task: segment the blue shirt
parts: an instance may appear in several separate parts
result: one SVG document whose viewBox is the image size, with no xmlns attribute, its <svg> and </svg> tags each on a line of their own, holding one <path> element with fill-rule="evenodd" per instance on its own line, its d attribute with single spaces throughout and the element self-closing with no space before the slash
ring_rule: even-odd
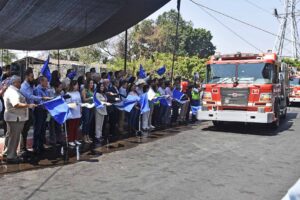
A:
<svg viewBox="0 0 300 200">
<path fill-rule="evenodd" d="M 47 97 L 51 96 L 49 94 L 48 88 L 44 88 L 40 85 L 39 85 L 33 90 L 33 94 L 38 97 L 40 97 L 40 99 L 37 99 L 33 101 L 37 104 L 41 104 L 43 102 L 42 97 Z"/>
<path fill-rule="evenodd" d="M 20 91 L 22 95 L 26 98 L 26 102 L 29 104 L 33 104 L 36 101 L 41 101 L 42 99 L 43 98 L 39 96 L 35 96 L 33 93 L 34 89 L 27 81 L 25 81 L 21 84 L 21 88 Z"/>
</svg>

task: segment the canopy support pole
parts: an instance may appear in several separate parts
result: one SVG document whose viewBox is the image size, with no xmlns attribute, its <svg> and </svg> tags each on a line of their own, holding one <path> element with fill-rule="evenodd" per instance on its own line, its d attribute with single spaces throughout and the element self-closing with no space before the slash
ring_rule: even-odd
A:
<svg viewBox="0 0 300 200">
<path fill-rule="evenodd" d="M 128 51 L 127 53 L 128 41 L 128 31 L 126 28 L 125 34 L 125 38 L 124 53 L 124 72 L 126 72 L 127 68 L 127 55 Z"/>
<path fill-rule="evenodd" d="M 57 52 L 58 50 L 58 62 L 57 69 L 60 75 L 60 52 L 58 48 Z"/>
<path fill-rule="evenodd" d="M 180 14 L 181 0 L 177 0 L 177 8 L 178 12 L 176 24 L 176 31 L 175 42 L 173 52 L 172 66 L 171 71 L 171 83 L 173 83 L 174 67 L 175 60 L 176 58 L 175 59 L 176 56 L 178 44 L 178 32 L 179 24 Z"/>
</svg>

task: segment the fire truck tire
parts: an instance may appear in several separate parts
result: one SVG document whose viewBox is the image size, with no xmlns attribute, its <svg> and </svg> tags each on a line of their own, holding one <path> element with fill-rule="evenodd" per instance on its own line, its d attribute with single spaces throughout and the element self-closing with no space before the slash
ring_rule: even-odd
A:
<svg viewBox="0 0 300 200">
<path fill-rule="evenodd" d="M 280 124 L 280 117 L 281 119 L 280 112 L 280 106 L 277 102 L 275 110 L 275 116 L 277 120 L 273 122 L 270 124 L 271 128 L 272 129 L 277 130 L 275 129 L 279 128 Z"/>
<path fill-rule="evenodd" d="M 224 123 L 223 121 L 212 121 L 213 125 L 216 127 L 220 127 L 225 124 Z"/>
</svg>

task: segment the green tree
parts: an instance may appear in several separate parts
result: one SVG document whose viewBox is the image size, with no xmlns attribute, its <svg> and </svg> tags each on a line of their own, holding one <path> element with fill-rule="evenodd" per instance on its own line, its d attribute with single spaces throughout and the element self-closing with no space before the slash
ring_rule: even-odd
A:
<svg viewBox="0 0 300 200">
<path fill-rule="evenodd" d="M 133 58 L 138 59 L 142 57 L 151 58 L 155 52 L 166 53 L 171 53 L 173 52 L 176 39 L 176 30 L 177 12 L 174 10 L 170 10 L 169 12 L 165 12 L 156 19 L 155 21 L 151 20 L 145 20 L 135 26 L 129 31 L 128 42 L 128 51 L 129 59 Z M 211 43 L 212 38 L 212 34 L 208 31 L 204 29 L 197 29 L 193 28 L 192 22 L 183 20 L 183 19 L 180 15 L 179 22 L 179 42 L 177 50 L 177 54 L 181 56 L 199 56 L 203 58 L 207 57 L 214 54 L 216 47 Z M 124 36 L 123 34 L 117 45 L 117 55 L 124 57 Z"/>
<path fill-rule="evenodd" d="M 1 50 L 1 62 L 3 62 L 5 64 L 9 64 L 13 62 L 13 61 L 17 59 L 17 58 L 16 54 L 6 49 L 7 50 Z"/>
<path fill-rule="evenodd" d="M 293 67 L 297 67 L 295 68 L 300 69 L 300 61 L 298 59 L 288 58 L 283 58 L 283 60 L 282 61 L 292 66 Z"/>
</svg>

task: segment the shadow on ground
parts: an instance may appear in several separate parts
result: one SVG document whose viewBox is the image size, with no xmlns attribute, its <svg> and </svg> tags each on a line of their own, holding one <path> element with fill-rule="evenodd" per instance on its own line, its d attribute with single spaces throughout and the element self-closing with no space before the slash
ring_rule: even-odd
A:
<svg viewBox="0 0 300 200">
<path fill-rule="evenodd" d="M 261 136 L 275 136 L 285 131 L 292 131 L 291 127 L 292 127 L 295 118 L 297 118 L 298 113 L 294 112 L 290 112 L 292 113 L 288 113 L 285 119 L 281 119 L 280 127 L 275 130 L 270 127 L 269 125 L 263 124 L 258 124 L 250 123 L 244 124 L 246 123 L 241 123 L 231 122 L 225 123 L 221 126 L 216 127 L 211 124 L 209 126 L 202 129 L 204 131 L 225 132 L 240 134 L 258 135 Z"/>
<path fill-rule="evenodd" d="M 187 126 L 178 126 L 171 128 L 163 130 L 159 130 L 142 137 L 129 137 L 126 135 L 122 135 L 118 141 L 111 143 L 104 142 L 98 145 L 90 144 L 84 144 L 80 146 L 80 160 L 77 160 L 76 153 L 76 148 L 65 148 L 64 150 L 66 153 L 62 156 L 62 147 L 60 146 L 52 147 L 48 149 L 41 155 L 36 155 L 29 151 L 24 157 L 24 162 L 20 164 L 7 164 L 0 159 L 0 176 L 9 173 L 13 173 L 30 170 L 34 170 L 47 167 L 54 167 L 63 165 L 68 164 L 72 164 L 78 162 L 99 162 L 98 158 L 103 154 L 119 151 L 136 147 L 138 145 L 154 141 L 163 138 L 172 136 L 179 133 L 183 131 L 191 130 L 199 126 L 199 122 L 195 124 L 190 124 Z"/>
</svg>

